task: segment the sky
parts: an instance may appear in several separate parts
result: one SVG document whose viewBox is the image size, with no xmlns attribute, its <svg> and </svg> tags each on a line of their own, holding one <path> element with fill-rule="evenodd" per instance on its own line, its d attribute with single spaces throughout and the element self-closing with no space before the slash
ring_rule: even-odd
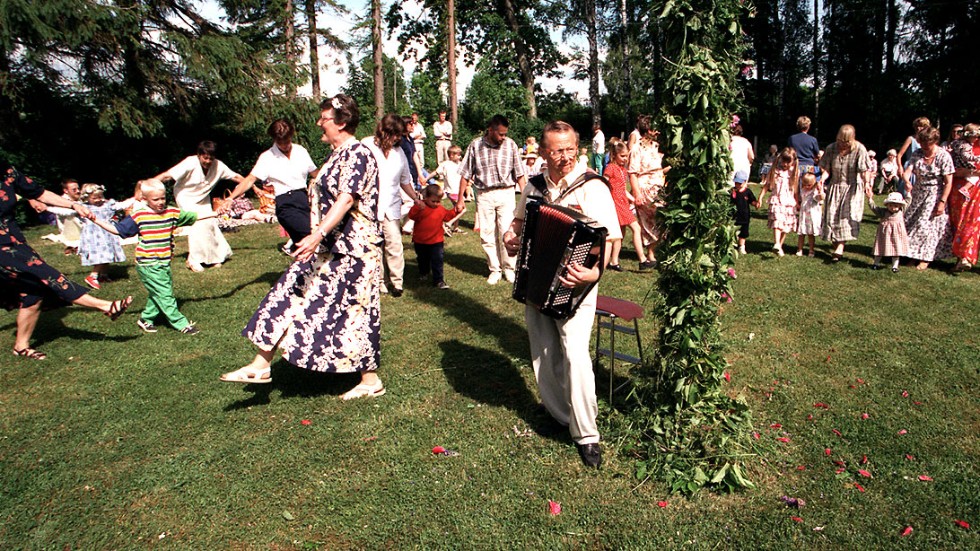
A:
<svg viewBox="0 0 980 551">
<path fill-rule="evenodd" d="M 346 60 L 343 54 L 325 46 L 320 46 L 321 74 L 321 87 L 324 95 L 332 95 L 340 92 L 347 82 L 346 67 Z M 318 25 L 332 29 L 341 39 L 348 40 L 355 23 L 354 16 L 369 16 L 370 0 L 339 0 L 351 13 L 347 15 L 338 15 L 332 12 L 323 11 L 319 14 Z M 588 92 L 587 81 L 571 80 L 572 70 L 568 68 L 562 78 L 540 78 L 538 81 L 544 91 L 549 93 L 557 90 L 560 85 L 566 92 L 575 93 L 581 101 L 586 101 Z M 458 72 L 457 81 L 460 99 L 465 98 L 465 92 L 473 78 L 474 66 L 466 66 L 458 56 L 457 66 Z M 213 21 L 223 21 L 224 13 L 214 0 L 196 0 L 202 15 Z M 399 59 L 397 39 L 385 36 L 384 41 L 384 53 L 395 59 Z M 563 40 L 559 33 L 553 33 L 553 37 L 561 50 L 565 53 L 569 53 L 576 42 Z M 414 60 L 403 60 L 406 82 L 409 82 L 416 67 Z M 414 0 L 393 0 L 403 2 L 411 13 L 420 13 L 421 9 L 418 2 Z M 308 95 L 312 92 L 308 85 L 297 92 Z M 382 0 L 383 11 L 391 5 L 391 0 Z M 361 57 L 369 52 L 358 52 L 354 57 Z M 308 55 L 305 49 L 303 55 Z"/>
</svg>

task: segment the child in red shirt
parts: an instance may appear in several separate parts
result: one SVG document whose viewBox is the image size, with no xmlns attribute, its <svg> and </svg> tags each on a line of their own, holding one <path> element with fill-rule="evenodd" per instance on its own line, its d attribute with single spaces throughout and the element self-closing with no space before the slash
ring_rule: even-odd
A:
<svg viewBox="0 0 980 551">
<path fill-rule="evenodd" d="M 416 202 L 409 212 L 408 217 L 415 222 L 412 237 L 413 244 L 417 255 L 420 278 L 424 280 L 431 268 L 433 284 L 440 289 L 450 289 L 444 280 L 443 268 L 444 250 L 444 229 L 443 224 L 455 222 L 465 212 L 465 208 L 457 214 L 454 209 L 444 207 L 441 203 L 443 195 L 442 189 L 437 184 L 430 184 L 424 189 L 422 202 Z"/>
</svg>

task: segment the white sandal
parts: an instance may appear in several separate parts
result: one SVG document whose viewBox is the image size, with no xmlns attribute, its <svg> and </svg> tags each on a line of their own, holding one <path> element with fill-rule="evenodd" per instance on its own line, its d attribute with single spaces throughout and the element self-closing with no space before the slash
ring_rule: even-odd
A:
<svg viewBox="0 0 980 551">
<path fill-rule="evenodd" d="M 224 382 L 233 382 L 247 384 L 266 384 L 272 382 L 270 367 L 258 370 L 249 366 L 246 366 L 231 372 L 225 373 L 220 376 L 220 380 Z"/>
<path fill-rule="evenodd" d="M 360 398 L 369 397 L 378 397 L 384 395 L 386 391 L 381 381 L 379 379 L 376 385 L 359 384 L 352 389 L 348 391 L 341 396 L 342 400 L 347 401 Z"/>
</svg>

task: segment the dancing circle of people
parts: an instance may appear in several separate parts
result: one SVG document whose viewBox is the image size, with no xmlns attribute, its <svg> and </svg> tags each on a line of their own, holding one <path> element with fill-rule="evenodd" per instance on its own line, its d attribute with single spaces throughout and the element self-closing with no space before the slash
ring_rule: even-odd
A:
<svg viewBox="0 0 980 551">
<path fill-rule="evenodd" d="M 26 241 L 12 214 L 19 195 L 41 215 L 56 217 L 66 256 L 76 254 L 91 271 L 84 281 L 94 291 L 109 283 L 107 266 L 126 260 L 122 239 L 135 240 L 135 270 L 146 291 L 146 303 L 136 323 L 143 333 L 157 333 L 162 323 L 183 334 L 196 335 L 201 329 L 179 311 L 173 284 L 174 237 L 179 228 L 186 227 L 188 269 L 197 273 L 224 264 L 233 254 L 221 228 L 231 220 L 279 224 L 292 262 L 260 303 L 242 333 L 258 349 L 250 363 L 220 376 L 222 382 L 270 384 L 276 351 L 289 363 L 312 372 L 360 374 L 359 383 L 341 395 L 342 400 L 382 397 L 380 333 L 382 293 L 396 299 L 404 294 L 404 233 L 410 233 L 421 279 L 442 290 L 450 289 L 444 270 L 445 239 L 461 231 L 458 221 L 474 201 L 475 225 L 487 264 L 487 284 L 514 283 L 528 203 L 532 201 L 573 209 L 605 229 L 605 254 L 590 265 L 571 261 L 557 272 L 562 287 L 583 290 L 579 302 L 568 317 L 553 318 L 528 301 L 525 312 L 533 369 L 544 411 L 571 435 L 584 465 L 598 468 L 602 463 L 594 371 L 589 348 L 600 278 L 606 269 L 621 273 L 622 240 L 629 228 L 640 273 L 655 268 L 664 229 L 657 212 L 664 204 L 668 171 L 650 115 L 641 115 L 628 139 L 606 139 L 599 124 L 594 126 L 590 148 L 579 148 L 579 135 L 569 124 L 556 120 L 545 125 L 540 141 L 529 136 L 522 148 L 508 136 L 510 121 L 500 114 L 491 118 L 484 133 L 463 148 L 453 143 L 453 126 L 443 110 L 431 128 L 439 166 L 429 174 L 424 168 L 425 131 L 417 116 L 385 115 L 378 121 L 374 135 L 357 140 L 360 109 L 351 97 L 340 94 L 322 101 L 316 123 L 332 152 L 319 170 L 304 147 L 293 141 L 295 126 L 285 118 L 273 121 L 267 130 L 272 143 L 245 177 L 218 160 L 216 143 L 207 140 L 174 167 L 138 183 L 131 199 L 109 200 L 103 186 L 66 180 L 59 196 L 9 167 L 0 186 L 0 278 L 2 307 L 18 311 L 13 355 L 43 361 L 48 356 L 30 345 L 42 309 L 71 304 L 96 309 L 115 321 L 133 304 L 132 296 L 110 301 L 97 298 L 46 263 Z M 841 126 L 834 142 L 821 151 L 805 116 L 783 150 L 771 145 L 760 170 L 761 186 L 758 197 L 747 186 L 755 155 L 737 118 L 731 128 L 732 200 L 738 252 L 745 255 L 752 210 L 766 202 L 773 253 L 782 258 L 787 235 L 798 234 L 796 256 L 816 256 L 815 237 L 831 242 L 830 263 L 842 260 L 846 243 L 857 240 L 867 200 L 879 221 L 872 254 L 874 270 L 886 256 L 897 273 L 903 256 L 915 260 L 920 271 L 939 259 L 956 256 L 954 271 L 970 270 L 976 262 L 980 224 L 980 125 L 955 125 L 947 143 L 940 145 L 939 131 L 921 117 L 900 151 L 890 150 L 879 168 L 850 125 Z M 218 183 L 228 180 L 236 186 L 217 202 L 211 197 Z M 873 183 L 879 179 L 878 193 L 889 192 L 880 207 L 873 202 Z M 172 181 L 176 206 L 168 206 L 166 183 Z M 250 190 L 259 198 L 259 209 L 242 196 Z"/>
</svg>

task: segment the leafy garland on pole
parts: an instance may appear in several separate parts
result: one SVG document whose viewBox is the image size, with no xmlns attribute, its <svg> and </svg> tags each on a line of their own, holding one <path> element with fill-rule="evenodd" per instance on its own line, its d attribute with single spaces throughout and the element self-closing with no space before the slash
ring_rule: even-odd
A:
<svg viewBox="0 0 980 551">
<path fill-rule="evenodd" d="M 636 403 L 626 414 L 624 426 L 629 428 L 624 451 L 637 457 L 636 477 L 665 479 L 673 492 L 693 493 L 705 486 L 726 492 L 753 486 L 742 471 L 742 460 L 751 455 L 749 408 L 743 400 L 727 396 L 721 387 L 727 379 L 727 362 L 722 353 L 718 320 L 722 303 L 732 301 L 731 283 L 734 278 L 735 229 L 732 223 L 729 189 L 731 166 L 729 145 L 732 116 L 740 101 L 736 80 L 744 47 L 739 20 L 747 8 L 738 0 L 666 0 L 658 17 L 662 37 L 666 105 L 658 117 L 666 156 L 672 165 L 664 206 L 659 211 L 667 233 L 658 255 L 661 259 L 660 291 L 664 301 L 659 314 L 662 323 L 656 358 L 638 371 L 633 397 Z"/>
</svg>

